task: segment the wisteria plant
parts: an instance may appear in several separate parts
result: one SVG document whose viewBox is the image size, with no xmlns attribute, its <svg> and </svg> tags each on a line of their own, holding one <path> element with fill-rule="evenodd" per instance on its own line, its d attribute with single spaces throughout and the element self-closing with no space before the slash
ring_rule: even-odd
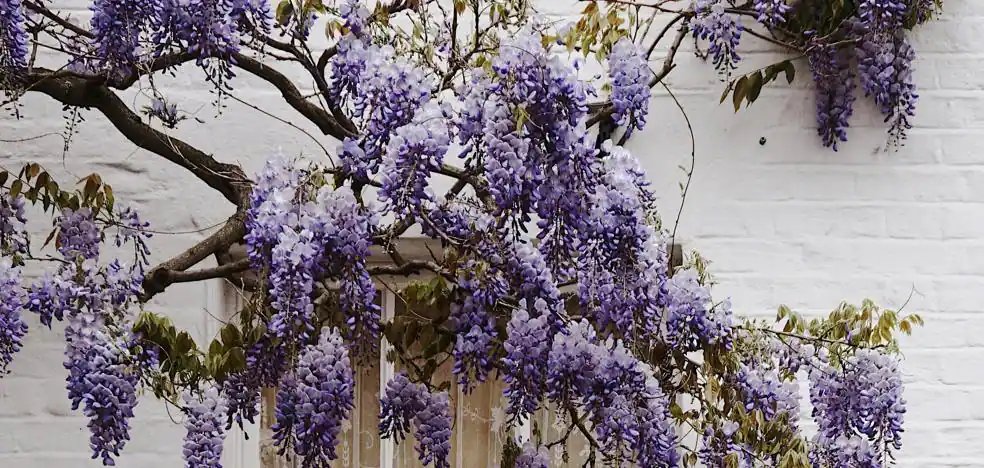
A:
<svg viewBox="0 0 984 468">
<path fill-rule="evenodd" d="M 39 0 L 0 0 L 0 81 L 13 116 L 31 115 L 19 100 L 27 92 L 46 94 L 64 105 L 72 128 L 84 112 L 97 111 L 135 145 L 185 169 L 224 197 L 236 208 L 230 219 L 200 242 L 161 264 L 151 265 L 149 223 L 117 201 L 111 186 L 94 173 L 68 189 L 37 163 L 0 174 L 0 370 L 6 372 L 28 331 L 24 314 L 35 313 L 44 327 L 64 322 L 66 385 L 71 405 L 89 418 L 92 456 L 112 466 L 124 449 L 141 390 L 182 408 L 187 436 L 182 451 L 188 467 L 219 467 L 226 430 L 257 419 L 263 388 L 276 389 L 274 443 L 305 467 L 328 466 L 355 403 L 355 371 L 384 357 L 403 370 L 381 386 L 379 434 L 401 443 L 411 436 L 422 464 L 450 467 L 453 395 L 490 380 L 501 380 L 507 414 L 504 466 L 547 467 L 551 450 L 565 450 L 573 433 L 588 441 L 587 465 L 687 466 L 876 467 L 891 465 L 901 445 L 905 409 L 896 332 L 908 333 L 923 320 L 871 304 L 842 304 L 827 316 L 806 319 L 782 306 L 772 322 L 737 318 L 728 300 L 713 299 L 706 265 L 698 254 L 679 266 L 669 262 L 675 232 L 662 224 L 645 172 L 623 143 L 649 123 L 650 92 L 675 68 L 674 58 L 689 37 L 720 73 L 736 105 L 754 101 L 766 82 L 795 73 L 794 58 L 738 76 L 742 35 L 765 40 L 805 56 L 816 84 L 819 133 L 828 147 L 844 141 L 857 81 L 886 117 L 893 138 L 903 139 L 916 101 L 906 30 L 931 18 L 942 5 L 933 0 L 589 1 L 577 22 L 561 26 L 522 0 L 403 0 L 371 5 L 353 0 L 94 0 L 87 25 Z M 197 76 L 214 91 L 217 107 L 237 97 L 236 74 L 246 73 L 265 81 L 336 146 L 327 165 L 273 154 L 254 177 L 168 133 L 195 121 L 153 78 L 178 73 Z M 219 278 L 242 290 L 247 303 L 206 347 L 144 306 L 171 285 Z M 570 428 L 553 440 L 536 427 L 524 441 L 513 430 L 549 408 Z M 381 287 L 393 288 L 406 307 L 427 312 L 382 319 L 378 298 Z M 46 240 L 31 238 L 26 227 L 28 212 L 50 214 L 54 227 Z M 401 244 L 414 231 L 434 245 L 429 258 L 407 257 Z M 302 68 L 311 86 L 299 86 L 279 66 Z M 119 96 L 134 87 L 150 98 L 139 106 Z M 23 277 L 32 263 L 47 269 L 37 280 Z M 104 244 L 133 255 L 108 258 Z M 214 255 L 218 267 L 195 267 Z M 803 430 L 807 412 L 818 430 Z M 586 71 L 597 64 L 605 72 L 595 77 Z"/>
</svg>

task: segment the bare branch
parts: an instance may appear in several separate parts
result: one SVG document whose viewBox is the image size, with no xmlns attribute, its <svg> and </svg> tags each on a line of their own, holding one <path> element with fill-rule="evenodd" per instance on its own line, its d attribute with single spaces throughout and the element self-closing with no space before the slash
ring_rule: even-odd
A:
<svg viewBox="0 0 984 468">
<path fill-rule="evenodd" d="M 236 53 L 231 57 L 236 66 L 254 75 L 263 79 L 275 87 L 280 91 L 286 102 L 316 125 L 325 135 L 329 135 L 339 139 L 356 135 L 356 133 L 342 126 L 333 115 L 320 107 L 307 100 L 288 77 L 268 65 L 240 53 Z"/>
<path fill-rule="evenodd" d="M 196 273 L 184 271 L 213 254 L 226 249 L 233 244 L 239 241 L 245 234 L 244 213 L 241 209 L 234 215 L 218 230 L 180 254 L 168 260 L 153 268 L 146 276 L 143 282 L 144 291 L 142 301 L 148 300 L 157 294 L 163 291 L 171 284 L 176 282 L 195 281 L 195 279 L 187 279 L 179 281 L 180 278 L 194 278 Z M 244 271 L 248 268 L 230 271 L 225 274 Z M 237 261 L 226 265 L 236 265 L 241 262 Z M 182 276 L 178 273 L 187 273 Z"/>
<path fill-rule="evenodd" d="M 62 75 L 55 76 L 51 70 L 38 68 L 22 77 L 9 77 L 20 82 L 26 90 L 44 93 L 68 106 L 72 106 L 97 109 L 129 140 L 139 147 L 154 153 L 186 169 L 208 185 L 221 193 L 224 197 L 238 206 L 242 206 L 247 198 L 251 184 L 241 168 L 237 165 L 218 162 L 210 155 L 181 140 L 169 136 L 144 123 L 139 115 L 135 113 L 111 90 L 99 81 L 78 76 Z"/>
</svg>

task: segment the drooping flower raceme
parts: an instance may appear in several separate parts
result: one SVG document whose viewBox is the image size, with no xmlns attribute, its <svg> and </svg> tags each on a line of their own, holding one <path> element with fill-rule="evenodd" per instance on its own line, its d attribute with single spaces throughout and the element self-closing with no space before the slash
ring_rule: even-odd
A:
<svg viewBox="0 0 984 468">
<path fill-rule="evenodd" d="M 823 144 L 836 151 L 839 142 L 847 141 L 847 131 L 849 120 L 853 113 L 855 82 L 849 59 L 845 52 L 839 50 L 835 47 L 823 44 L 814 44 L 808 51 L 809 63 L 816 89 L 816 107 L 817 129 Z"/>
<path fill-rule="evenodd" d="M 26 220 L 24 208 L 24 200 L 23 196 L 13 197 L 9 195 L 0 195 L 0 254 L 6 255 L 17 254 L 23 254 L 27 252 L 28 242 L 28 238 L 25 226 Z"/>
<path fill-rule="evenodd" d="M 528 441 L 522 448 L 520 455 L 515 459 L 514 468 L 549 468 L 550 457 L 546 448 L 541 446 L 537 447 Z"/>
<path fill-rule="evenodd" d="M 916 54 L 908 41 L 900 32 L 889 37 L 869 35 L 862 40 L 856 49 L 858 60 L 858 69 L 862 88 L 866 96 L 872 97 L 885 117 L 885 122 L 889 124 L 889 133 L 897 143 L 905 139 L 906 133 L 912 126 L 910 119 L 915 113 L 915 107 L 918 97 L 912 75 L 912 63 Z"/>
<path fill-rule="evenodd" d="M 721 345 L 729 348 L 732 338 L 732 319 L 730 303 L 713 304 L 708 288 L 699 283 L 696 272 L 692 270 L 683 270 L 674 275 L 667 284 L 666 333 L 667 344 L 688 351 L 696 350 L 708 345 Z"/>
<path fill-rule="evenodd" d="M 787 14 L 792 7 L 786 3 L 786 0 L 753 0 L 753 5 L 758 15 L 757 20 L 764 25 L 771 27 L 775 27 L 785 23 Z"/>
<path fill-rule="evenodd" d="M 664 240 L 651 224 L 650 213 L 654 204 L 644 173 L 632 155 L 620 147 L 606 145 L 610 153 L 603 161 L 603 177 L 589 200 L 590 213 L 581 242 L 577 268 L 578 292 L 583 310 L 597 321 L 599 331 L 606 334 L 617 329 L 625 339 L 632 341 L 651 334 L 647 331 L 657 329 L 661 305 L 665 302 L 665 285 L 668 273 L 668 257 Z"/>
<path fill-rule="evenodd" d="M 507 324 L 507 339 L 503 346 L 506 354 L 502 361 L 503 377 L 507 387 L 503 392 L 509 402 L 507 410 L 512 417 L 522 420 L 537 409 L 544 394 L 546 381 L 546 366 L 551 335 L 549 323 L 549 315 L 545 313 L 531 316 L 524 299 Z"/>
<path fill-rule="evenodd" d="M 378 348 L 380 329 L 380 307 L 376 302 L 376 289 L 368 270 L 367 263 L 370 253 L 369 247 L 378 222 L 378 215 L 370 208 L 364 207 L 356 200 L 355 195 L 348 186 L 334 190 L 324 187 L 318 193 L 316 199 L 308 208 L 314 210 L 319 215 L 304 218 L 311 223 L 305 227 L 315 233 L 319 244 L 323 246 L 327 277 L 339 280 L 339 306 L 346 318 L 347 329 L 342 332 L 350 343 L 355 356 L 362 357 L 373 356 Z"/>
<path fill-rule="evenodd" d="M 447 392 L 443 391 L 435 393 L 430 392 L 424 394 L 423 405 L 414 417 L 415 435 L 417 441 L 416 448 L 419 460 L 425 465 L 433 464 L 434 468 L 450 468 L 449 458 L 451 439 L 451 421 L 449 396 Z"/>
<path fill-rule="evenodd" d="M 0 377 L 6 374 L 13 357 L 22 348 L 22 339 L 26 335 L 28 328 L 21 318 L 21 309 L 24 301 L 22 288 L 20 284 L 20 273 L 19 268 L 13 266 L 9 258 L 0 258 Z"/>
<path fill-rule="evenodd" d="M 750 366 L 742 364 L 737 376 L 738 387 L 742 393 L 746 411 L 761 411 L 766 420 L 772 420 L 781 416 L 785 415 L 789 423 L 795 427 L 798 421 L 799 413 L 799 386 L 794 382 L 785 382 L 781 380 L 776 370 Z"/>
<path fill-rule="evenodd" d="M 710 468 L 723 468 L 727 467 L 750 468 L 754 466 L 751 453 L 743 445 L 736 442 L 735 438 L 740 427 L 738 423 L 731 421 L 723 421 L 719 427 L 707 427 L 701 439 L 701 446 L 698 452 L 698 456 L 701 463 Z"/>
<path fill-rule="evenodd" d="M 492 315 L 493 309 L 499 299 L 505 297 L 508 291 L 508 284 L 499 271 L 490 264 L 471 260 L 461 270 L 458 281 L 459 299 L 452 303 L 450 320 L 456 332 L 453 372 L 458 378 L 459 384 L 467 391 L 471 390 L 473 382 L 483 382 L 495 363 L 491 359 L 491 348 L 496 335 L 495 321 Z"/>
<path fill-rule="evenodd" d="M 27 40 L 27 33 L 25 27 L 25 21 L 22 0 L 0 0 L 0 72 L 5 73 L 11 72 L 16 73 L 24 70 L 27 66 L 28 53 Z"/>
<path fill-rule="evenodd" d="M 186 434 L 183 445 L 183 452 L 186 468 L 221 468 L 221 458 L 225 433 L 227 427 L 228 409 L 224 398 L 215 386 L 206 389 L 199 396 L 187 392 L 184 396 L 186 419 L 184 423 Z"/>
<path fill-rule="evenodd" d="M 74 211 L 69 209 L 64 209 L 58 221 L 59 232 L 58 239 L 58 250 L 68 261 L 74 261 L 80 258 L 86 260 L 98 258 L 101 233 L 93 218 L 93 214 L 89 208 L 83 208 Z"/>
<path fill-rule="evenodd" d="M 860 466 L 881 466 L 876 462 L 883 456 L 890 456 L 892 451 L 900 449 L 903 418 L 905 411 L 905 401 L 902 396 L 902 382 L 897 359 L 873 350 L 861 350 L 843 362 L 840 369 L 829 365 L 817 366 L 810 369 L 810 397 L 813 408 L 813 416 L 819 430 L 815 438 L 816 450 L 815 456 L 824 460 L 851 459 L 865 461 Z"/>
<path fill-rule="evenodd" d="M 106 334 L 102 318 L 92 310 L 84 309 L 73 312 L 65 331 L 67 344 L 65 366 L 69 372 L 67 387 L 73 410 L 82 407 L 83 414 L 89 418 L 90 442 L 94 458 L 100 458 L 105 465 L 113 465 L 129 438 L 129 421 L 134 415 L 133 410 L 137 403 L 136 390 L 139 376 L 127 369 L 124 359 L 124 347 L 122 343 L 115 343 Z"/>
<path fill-rule="evenodd" d="M 623 38 L 613 46 L 608 59 L 612 87 L 611 99 L 614 110 L 613 116 L 619 125 L 630 125 L 641 130 L 645 125 L 648 112 L 650 93 L 650 81 L 653 76 L 646 60 L 636 44 L 628 38 Z"/>
<path fill-rule="evenodd" d="M 444 156 L 447 151 L 450 138 L 447 125 L 439 116 L 424 115 L 421 122 L 417 122 L 398 128 L 389 142 L 388 150 L 383 157 L 380 171 L 382 187 L 379 194 L 380 199 L 388 210 L 401 217 L 416 215 L 424 201 L 433 201 L 433 195 L 429 188 L 430 174 L 440 169 Z"/>
<path fill-rule="evenodd" d="M 909 8 L 907 4 L 912 2 L 903 0 L 860 0 L 858 6 L 858 15 L 861 20 L 876 33 L 893 33 L 902 28 Z"/>
<path fill-rule="evenodd" d="M 398 443 L 405 438 L 412 425 L 417 443 L 416 448 L 420 461 L 425 465 L 433 463 L 436 468 L 446 468 L 450 466 L 448 456 L 450 452 L 451 422 L 449 398 L 446 392 L 432 393 L 422 384 L 410 382 L 405 373 L 398 373 L 387 383 L 380 402 L 380 433 L 383 438 L 391 438 Z"/>
<path fill-rule="evenodd" d="M 129 73 L 146 55 L 147 51 L 142 47 L 141 36 L 155 15 L 154 2 L 136 2 L 125 0 L 97 0 L 90 6 L 92 17 L 90 23 L 96 47 L 95 53 L 99 66 L 111 73 Z"/>
<path fill-rule="evenodd" d="M 390 139 L 396 130 L 411 122 L 419 109 L 431 98 L 432 80 L 422 71 L 403 58 L 397 56 L 391 46 L 367 45 L 357 39 L 346 37 L 344 45 L 333 60 L 332 79 L 333 83 L 340 85 L 345 97 L 350 98 L 356 119 L 364 133 L 361 138 L 346 138 L 341 148 L 341 158 L 346 171 L 358 177 L 364 178 L 376 172 Z"/>
<path fill-rule="evenodd" d="M 728 5 L 727 0 L 696 0 L 694 8 L 695 15 L 691 26 L 696 37 L 709 43 L 708 52 L 716 69 L 725 80 L 729 79 L 732 72 L 736 67 L 741 58 L 737 51 L 740 42 L 743 26 L 737 18 L 725 11 Z"/>
<path fill-rule="evenodd" d="M 278 394 L 277 421 L 273 429 L 277 443 L 283 448 L 293 445 L 294 450 L 301 459 L 304 468 L 324 466 L 337 457 L 336 447 L 343 420 L 348 418 L 354 405 L 354 377 L 347 350 L 339 333 L 335 329 L 323 331 L 318 343 L 305 348 L 300 357 L 295 375 L 282 386 Z"/>
<path fill-rule="evenodd" d="M 404 439 L 411 429 L 411 421 L 415 414 L 422 409 L 422 398 L 426 389 L 420 384 L 410 382 L 406 374 L 401 372 L 396 374 L 387 384 L 384 392 L 381 397 L 380 406 L 380 421 L 379 432 L 383 438 L 392 438 L 397 443 Z"/>
</svg>

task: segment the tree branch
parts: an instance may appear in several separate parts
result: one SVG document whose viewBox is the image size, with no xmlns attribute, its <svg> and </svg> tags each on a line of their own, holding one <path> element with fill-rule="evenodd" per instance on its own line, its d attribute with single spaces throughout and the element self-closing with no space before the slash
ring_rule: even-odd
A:
<svg viewBox="0 0 984 468">
<path fill-rule="evenodd" d="M 38 68 L 22 77 L 6 77 L 0 74 L 0 80 L 14 78 L 28 91 L 41 92 L 68 106 L 72 106 L 97 109 L 129 140 L 139 147 L 154 153 L 184 168 L 238 206 L 244 206 L 252 185 L 239 166 L 216 161 L 213 157 L 181 140 L 169 136 L 144 123 L 139 115 L 135 113 L 111 90 L 99 81 L 79 76 L 55 74 L 50 70 Z"/>
<path fill-rule="evenodd" d="M 240 53 L 234 53 L 232 59 L 237 67 L 265 80 L 280 91 L 286 102 L 316 125 L 326 135 L 332 136 L 340 140 L 349 137 L 357 135 L 339 123 L 331 113 L 316 105 L 306 99 L 288 77 L 271 67 L 261 62 Z"/>
<path fill-rule="evenodd" d="M 248 265 L 240 265 L 241 261 L 234 262 L 212 269 L 195 272 L 184 272 L 189 268 L 211 255 L 227 248 L 241 239 L 245 235 L 244 210 L 239 210 L 218 230 L 180 254 L 152 268 L 145 277 L 143 284 L 144 291 L 141 300 L 145 302 L 157 294 L 163 291 L 171 284 L 179 282 L 195 281 L 196 275 L 203 275 L 222 267 L 231 268 L 222 275 L 216 276 L 206 276 L 198 279 L 204 279 L 223 276 L 248 269 Z"/>
</svg>

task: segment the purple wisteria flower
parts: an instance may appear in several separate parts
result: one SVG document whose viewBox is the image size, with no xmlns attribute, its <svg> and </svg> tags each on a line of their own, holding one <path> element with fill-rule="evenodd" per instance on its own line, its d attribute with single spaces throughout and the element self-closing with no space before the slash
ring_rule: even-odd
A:
<svg viewBox="0 0 984 468">
<path fill-rule="evenodd" d="M 521 452 L 514 462 L 514 468 L 549 468 L 550 459 L 548 450 L 542 446 L 534 446 L 532 443 L 528 442 L 523 445 Z"/>
<path fill-rule="evenodd" d="M 715 67 L 724 80 L 728 80 L 741 58 L 737 51 L 743 31 L 743 27 L 739 19 L 725 11 L 728 6 L 727 0 L 696 0 L 694 8 L 695 14 L 691 27 L 695 36 L 699 39 L 709 41 L 708 52 Z"/>
<path fill-rule="evenodd" d="M 95 0 L 91 6 L 92 16 L 90 23 L 90 30 L 94 36 L 95 52 L 98 66 L 111 74 L 128 73 L 148 54 L 141 44 L 141 36 L 148 27 L 155 15 L 155 2 L 145 1 L 137 2 L 126 0 Z"/>
<path fill-rule="evenodd" d="M 605 145 L 610 154 L 603 159 L 603 177 L 589 200 L 589 215 L 580 249 L 577 270 L 579 297 L 583 310 L 596 320 L 599 330 L 606 334 L 615 329 L 630 342 L 658 328 L 660 307 L 665 301 L 665 285 L 668 274 L 668 254 L 662 237 L 650 223 L 650 213 L 654 205 L 654 198 L 648 188 L 649 184 L 637 160 L 621 147 Z"/>
<path fill-rule="evenodd" d="M 420 461 L 425 465 L 433 463 L 436 468 L 450 468 L 448 457 L 450 451 L 451 425 L 450 404 L 447 392 L 431 393 L 423 384 L 412 383 L 404 373 L 398 373 L 387 383 L 380 402 L 380 433 L 382 438 L 392 438 L 397 443 L 404 439 L 412 426 L 417 443 L 416 448 Z"/>
<path fill-rule="evenodd" d="M 686 351 L 693 351 L 706 346 L 720 345 L 730 347 L 732 339 L 733 318 L 729 301 L 713 305 L 708 287 L 699 283 L 696 272 L 690 269 L 677 272 L 667 284 L 666 331 L 666 340 L 669 345 Z"/>
<path fill-rule="evenodd" d="M 906 0 L 860 0 L 858 4 L 858 16 L 873 32 L 880 33 L 894 33 L 902 28 L 909 8 Z"/>
<path fill-rule="evenodd" d="M 776 27 L 786 22 L 786 16 L 792 7 L 783 0 L 753 0 L 754 7 L 758 15 L 757 20 L 764 25 L 770 27 Z"/>
<path fill-rule="evenodd" d="M 99 227 L 95 224 L 91 210 L 87 208 L 81 208 L 77 210 L 65 209 L 57 221 L 59 229 L 57 240 L 58 251 L 69 261 L 74 261 L 80 258 L 84 260 L 96 259 L 99 254 L 99 243 L 101 239 L 101 233 Z"/>
<path fill-rule="evenodd" d="M 899 33 L 887 38 L 876 35 L 867 35 L 856 48 L 858 67 L 858 72 L 865 95 L 871 97 L 885 117 L 885 122 L 889 124 L 889 132 L 894 142 L 899 143 L 906 138 L 906 133 L 912 127 L 910 119 L 915 113 L 915 107 L 918 97 L 912 75 L 912 62 L 915 57 L 915 52 L 904 36 Z"/>
<path fill-rule="evenodd" d="M 751 367 L 742 363 L 737 376 L 737 386 L 741 393 L 744 401 L 746 411 L 760 411 L 768 422 L 784 415 L 789 423 L 795 428 L 799 417 L 799 387 L 795 381 L 782 381 L 777 370 L 758 367 Z"/>
<path fill-rule="evenodd" d="M 396 374 L 391 380 L 387 382 L 385 390 L 381 397 L 380 406 L 380 418 L 379 431 L 382 438 L 391 438 L 397 443 L 404 439 L 411 429 L 411 422 L 414 415 L 422 409 L 423 397 L 427 389 L 422 385 L 410 382 L 406 374 L 401 372 Z"/>
<path fill-rule="evenodd" d="M 835 47 L 823 44 L 813 44 L 808 51 L 809 63 L 816 89 L 816 114 L 818 132 L 824 145 L 837 151 L 838 143 L 847 141 L 847 131 L 849 120 L 853 113 L 853 104 L 855 100 L 855 78 L 848 57 L 844 51 L 839 50 Z"/>
<path fill-rule="evenodd" d="M 725 468 L 729 467 L 750 468 L 754 466 L 751 452 L 742 445 L 735 441 L 736 435 L 740 427 L 738 423 L 731 421 L 724 421 L 717 427 L 707 427 L 701 439 L 701 446 L 698 452 L 698 457 L 701 463 L 710 468 Z"/>
<path fill-rule="evenodd" d="M 224 398 L 215 386 L 206 388 L 201 395 L 186 393 L 184 396 L 186 419 L 184 423 L 186 433 L 183 445 L 183 454 L 186 468 L 221 468 L 221 458 L 227 425 L 228 409 Z"/>
<path fill-rule="evenodd" d="M 450 402 L 448 393 L 444 391 L 436 393 L 430 392 L 424 395 L 423 406 L 416 414 L 414 418 L 415 431 L 414 435 L 417 440 L 416 448 L 419 460 L 425 465 L 433 464 L 434 468 L 450 468 L 449 457 L 451 446 L 451 427 Z"/>
<path fill-rule="evenodd" d="M 614 110 L 613 116 L 619 125 L 630 126 L 641 130 L 645 125 L 648 112 L 650 95 L 650 81 L 653 76 L 646 59 L 636 44 L 628 38 L 623 38 L 614 45 L 608 58 L 612 89 L 611 94 L 611 99 Z"/>
<path fill-rule="evenodd" d="M 23 196 L 12 197 L 8 194 L 0 195 L 0 253 L 6 255 L 27 253 L 29 239 L 26 229 L 26 218 L 24 208 L 25 204 Z"/>
<path fill-rule="evenodd" d="M 343 141 L 340 152 L 345 171 L 363 179 L 376 172 L 389 142 L 397 129 L 412 122 L 417 112 L 431 97 L 432 79 L 408 61 L 396 55 L 392 47 L 369 45 L 351 36 L 347 35 L 332 62 L 332 83 L 339 87 L 340 97 L 350 99 L 356 122 L 364 132 L 360 138 L 348 138 Z"/>
<path fill-rule="evenodd" d="M 66 268 L 55 274 L 46 271 L 43 276 L 30 287 L 27 301 L 25 305 L 26 309 L 39 314 L 41 323 L 50 328 L 53 319 L 60 321 L 76 307 L 75 300 L 82 292 L 80 287 L 75 284 L 73 277 L 75 272 L 75 268 Z"/>
<path fill-rule="evenodd" d="M 94 458 L 100 458 L 104 465 L 113 465 L 129 438 L 129 421 L 134 415 L 133 410 L 137 403 L 136 390 L 138 375 L 130 371 L 125 363 L 125 344 L 114 342 L 106 333 L 102 317 L 88 308 L 72 312 L 65 333 L 67 345 L 65 367 L 69 372 L 67 387 L 73 410 L 81 407 L 84 415 L 89 418 L 90 442 Z"/>
<path fill-rule="evenodd" d="M 507 324 L 507 333 L 508 337 L 503 346 L 506 354 L 502 361 L 502 374 L 507 387 L 503 392 L 509 402 L 507 411 L 512 417 L 521 421 L 534 412 L 539 406 L 544 394 L 547 374 L 546 367 L 551 335 L 546 303 L 541 300 L 535 308 L 540 313 L 530 314 L 524 299 Z"/>
<path fill-rule="evenodd" d="M 901 448 L 901 436 L 905 405 L 902 395 L 902 382 L 897 358 L 871 350 L 862 350 L 843 361 L 840 370 L 829 365 L 815 366 L 809 370 L 810 398 L 813 408 L 813 417 L 819 429 L 814 441 L 816 446 L 815 457 L 827 460 L 842 460 L 851 459 L 861 463 L 853 466 L 879 467 L 882 456 L 891 456 L 892 452 Z"/>
<path fill-rule="evenodd" d="M 429 187 L 431 173 L 440 169 L 450 141 L 447 124 L 438 116 L 430 115 L 425 111 L 420 121 L 398 128 L 388 144 L 388 149 L 383 157 L 380 172 L 382 188 L 379 193 L 379 199 L 384 203 L 384 208 L 401 217 L 413 216 L 417 214 L 425 201 L 434 201 L 434 196 Z"/>
<path fill-rule="evenodd" d="M 19 268 L 13 266 L 9 258 L 0 258 L 0 377 L 6 374 L 14 355 L 22 348 L 22 341 L 28 330 L 27 326 L 21 318 L 21 311 L 24 300 L 24 292 L 20 284 L 20 273 Z"/>
<path fill-rule="evenodd" d="M 305 348 L 300 356 L 295 375 L 285 381 L 278 394 L 277 421 L 273 428 L 275 439 L 283 451 L 292 444 L 294 450 L 301 458 L 303 468 L 320 467 L 337 458 L 336 447 L 343 422 L 348 418 L 354 405 L 355 380 L 347 350 L 338 330 L 323 331 L 318 343 Z"/>
<path fill-rule="evenodd" d="M 457 283 L 459 289 L 458 298 L 451 306 L 450 321 L 456 332 L 456 339 L 453 352 L 454 356 L 453 372 L 466 392 L 471 390 L 475 382 L 483 382 L 494 365 L 491 350 L 494 340 L 497 336 L 494 319 L 491 313 L 498 300 L 506 296 L 508 289 L 508 284 L 499 272 L 490 265 L 471 260 L 462 267 Z"/>
<path fill-rule="evenodd" d="M 27 42 L 28 38 L 25 26 L 25 18 L 21 0 L 0 0 L 0 72 L 7 73 L 18 73 L 27 68 L 28 51 Z"/>
<path fill-rule="evenodd" d="M 222 384 L 221 391 L 226 403 L 227 414 L 226 419 L 226 429 L 230 429 L 236 423 L 241 429 L 246 421 L 252 424 L 259 413 L 260 399 L 260 393 L 259 389 L 261 385 L 256 377 L 256 372 L 248 366 L 247 370 L 230 375 Z"/>
</svg>

